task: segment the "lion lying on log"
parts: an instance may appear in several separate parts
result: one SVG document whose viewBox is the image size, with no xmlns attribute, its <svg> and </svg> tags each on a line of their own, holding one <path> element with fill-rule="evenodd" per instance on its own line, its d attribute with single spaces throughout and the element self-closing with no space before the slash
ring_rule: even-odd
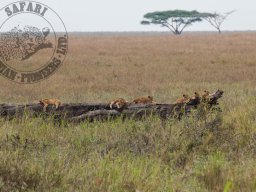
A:
<svg viewBox="0 0 256 192">
<path fill-rule="evenodd" d="M 118 117 L 136 119 L 142 119 L 148 116 L 155 115 L 159 116 L 162 119 L 174 118 L 176 117 L 181 118 L 184 113 L 185 108 L 185 114 L 189 114 L 192 108 L 197 108 L 198 105 L 202 104 L 206 104 L 208 110 L 214 106 L 218 105 L 218 100 L 222 97 L 224 92 L 222 90 L 218 90 L 210 95 L 210 93 L 204 96 L 203 95 L 199 97 L 199 93 L 195 93 L 193 97 L 189 98 L 191 99 L 185 103 L 166 104 L 150 103 L 143 103 L 137 104 L 133 103 L 129 103 L 122 108 L 122 110 L 116 109 L 110 109 L 109 104 L 103 103 L 90 104 L 86 103 L 65 104 L 58 105 L 57 109 L 56 111 L 56 106 L 53 105 L 48 107 L 46 111 L 44 108 L 47 108 L 38 103 L 36 104 L 19 105 L 5 104 L 0 104 L 0 117 L 4 118 L 8 120 L 15 118 L 21 118 L 25 115 L 31 117 L 49 116 L 53 116 L 57 120 L 66 120 L 72 122 L 92 121 L 97 120 L 105 120 L 114 119 Z"/>
</svg>

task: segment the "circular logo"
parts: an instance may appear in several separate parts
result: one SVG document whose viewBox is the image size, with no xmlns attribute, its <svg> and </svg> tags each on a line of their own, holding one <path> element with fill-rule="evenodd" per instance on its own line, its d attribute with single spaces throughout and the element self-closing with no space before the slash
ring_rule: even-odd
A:
<svg viewBox="0 0 256 192">
<path fill-rule="evenodd" d="M 33 83 L 38 82 L 50 76 L 60 67 L 64 60 L 67 53 L 68 45 L 68 37 L 65 26 L 58 14 L 48 6 L 38 2 L 25 0 L 12 3 L 0 9 L 0 74 L 10 80 L 20 83 Z"/>
</svg>

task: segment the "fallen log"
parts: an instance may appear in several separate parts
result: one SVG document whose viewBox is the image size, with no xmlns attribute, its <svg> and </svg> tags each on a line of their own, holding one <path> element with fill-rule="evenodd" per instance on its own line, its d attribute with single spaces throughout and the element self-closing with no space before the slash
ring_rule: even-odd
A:
<svg viewBox="0 0 256 192">
<path fill-rule="evenodd" d="M 1 104 L 0 107 L 0 117 L 3 117 L 8 119 L 19 118 L 25 116 L 23 115 L 27 115 L 30 117 L 37 117 L 43 115 L 49 115 L 47 116 L 54 115 L 59 115 L 64 118 L 70 118 L 72 117 L 81 115 L 90 111 L 92 111 L 106 108 L 106 104 L 101 104 L 103 103 L 96 104 L 78 103 L 62 104 L 59 108 L 55 109 L 54 105 L 49 105 L 46 109 L 46 111 L 43 111 L 43 107 L 41 104 L 35 103 L 37 104 L 18 105 L 10 104 Z"/>
<path fill-rule="evenodd" d="M 70 122 L 78 122 L 87 121 L 91 122 L 95 120 L 104 120 L 113 119 L 119 117 L 126 119 L 142 119 L 152 115 L 158 115 L 161 119 L 176 118 L 180 119 L 184 114 L 189 114 L 192 108 L 197 108 L 197 105 L 181 104 L 128 104 L 123 107 L 119 109 L 115 105 L 114 108 L 110 109 L 109 105 L 105 103 L 75 103 L 63 104 L 56 109 L 53 105 L 49 105 L 46 109 L 46 111 L 43 110 L 43 106 L 37 103 L 32 104 L 23 105 L 5 104 L 0 104 L 0 117 L 10 120 L 14 118 L 21 118 L 25 116 L 31 117 L 38 117 L 53 116 L 56 121 L 66 120 Z M 218 99 L 222 97 L 224 91 L 217 90 L 206 103 L 209 109 L 213 106 L 218 105 Z"/>
</svg>

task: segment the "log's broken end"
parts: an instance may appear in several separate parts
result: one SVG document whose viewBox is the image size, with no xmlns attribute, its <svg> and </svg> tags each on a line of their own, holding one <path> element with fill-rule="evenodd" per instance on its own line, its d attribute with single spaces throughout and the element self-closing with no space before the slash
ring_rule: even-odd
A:
<svg viewBox="0 0 256 192">
<path fill-rule="evenodd" d="M 225 92 L 219 89 L 210 96 L 212 96 L 209 102 L 210 106 L 216 105 L 220 104 L 218 102 L 218 98 L 219 100 L 223 95 L 224 93 Z"/>
</svg>

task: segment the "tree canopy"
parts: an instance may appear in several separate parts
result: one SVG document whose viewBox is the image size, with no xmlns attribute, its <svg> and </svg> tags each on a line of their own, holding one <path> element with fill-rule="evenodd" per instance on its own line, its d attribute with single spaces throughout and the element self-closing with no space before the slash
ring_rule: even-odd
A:
<svg viewBox="0 0 256 192">
<path fill-rule="evenodd" d="M 229 15 L 235 12 L 235 10 L 232 10 L 232 11 L 225 13 L 222 14 L 218 13 L 214 12 L 216 13 L 201 13 L 201 18 L 205 19 L 206 21 L 216 29 L 217 29 L 220 34 L 221 32 L 221 26 L 226 19 Z"/>
<path fill-rule="evenodd" d="M 151 24 L 155 24 L 160 25 L 163 27 L 166 27 L 171 30 L 174 34 L 178 35 L 182 33 L 185 28 L 193 24 L 193 23 L 202 21 L 201 15 L 202 14 L 195 10 L 192 11 L 180 10 L 170 10 L 166 11 L 160 11 L 148 13 L 143 16 L 145 20 L 141 21 L 141 24 L 147 25 Z"/>
</svg>

